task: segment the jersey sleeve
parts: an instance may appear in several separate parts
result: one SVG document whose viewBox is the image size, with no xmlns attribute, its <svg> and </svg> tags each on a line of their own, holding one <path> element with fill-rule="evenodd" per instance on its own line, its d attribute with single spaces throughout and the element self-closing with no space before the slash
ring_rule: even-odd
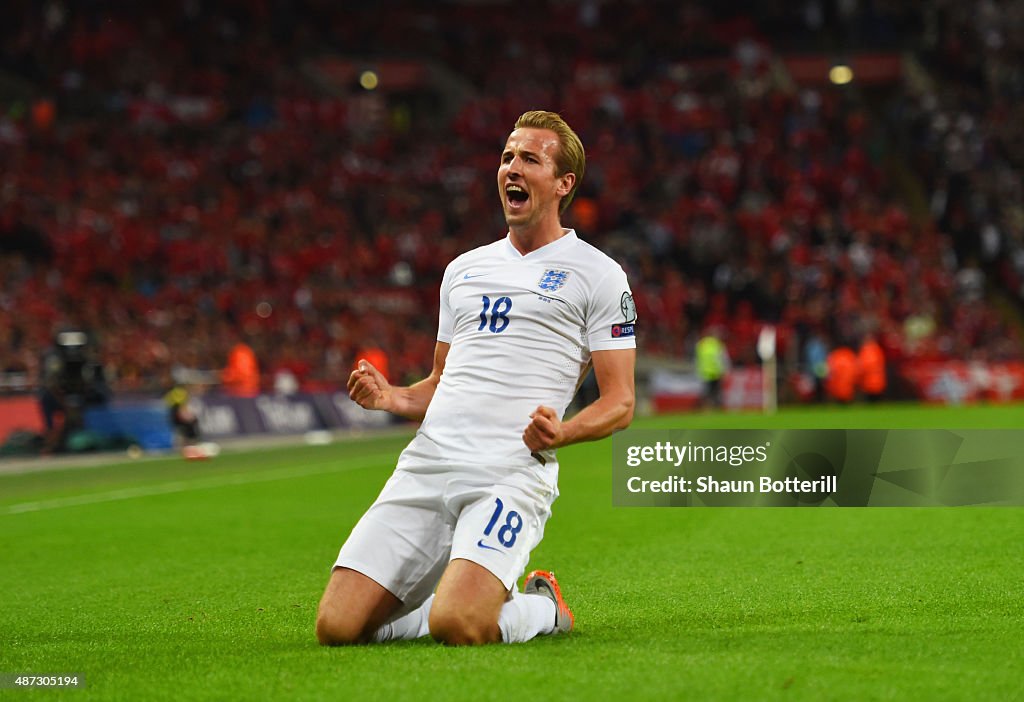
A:
<svg viewBox="0 0 1024 702">
<path fill-rule="evenodd" d="M 591 293 L 589 308 L 586 324 L 588 345 L 592 351 L 636 348 L 636 310 L 625 273 L 620 267 L 616 266 L 614 270 L 608 273 Z"/>
<path fill-rule="evenodd" d="M 454 333 L 454 314 L 450 302 L 451 286 L 453 262 L 447 266 L 443 275 L 440 292 L 438 325 L 437 340 L 446 343 L 450 343 Z"/>
</svg>

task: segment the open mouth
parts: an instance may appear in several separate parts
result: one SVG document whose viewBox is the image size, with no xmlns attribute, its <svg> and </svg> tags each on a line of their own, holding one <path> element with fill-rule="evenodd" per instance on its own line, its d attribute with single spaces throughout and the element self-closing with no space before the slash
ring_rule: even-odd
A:
<svg viewBox="0 0 1024 702">
<path fill-rule="evenodd" d="M 515 209 L 521 208 L 529 198 L 528 193 L 518 185 L 510 184 L 505 189 L 507 199 L 510 208 Z"/>
</svg>

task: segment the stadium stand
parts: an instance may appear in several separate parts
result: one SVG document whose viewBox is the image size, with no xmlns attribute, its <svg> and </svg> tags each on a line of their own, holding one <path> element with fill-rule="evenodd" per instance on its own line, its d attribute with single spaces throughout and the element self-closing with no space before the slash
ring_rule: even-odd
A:
<svg viewBox="0 0 1024 702">
<path fill-rule="evenodd" d="M 910 361 L 1020 361 L 1024 271 L 1021 33 L 1022 2 L 984 3 L 979 14 L 952 3 L 802 3 L 786 9 L 780 3 L 558 2 L 383 2 L 359 7 L 314 1 L 37 3 L 13 0 L 0 33 L 0 392 L 32 389 L 43 351 L 60 325 L 91 331 L 115 394 L 162 394 L 176 369 L 223 369 L 236 332 L 243 333 L 258 356 L 264 390 L 287 372 L 304 392 L 340 386 L 361 347 L 382 348 L 396 381 L 425 375 L 434 343 L 437 287 L 445 264 L 459 252 L 498 237 L 504 227 L 493 189 L 498 150 L 518 113 L 538 106 L 564 112 L 588 148 L 588 172 L 567 221 L 628 267 L 641 320 L 644 357 L 688 358 L 703 329 L 722 327 L 734 365 L 755 364 L 756 337 L 764 323 L 777 326 L 782 367 L 799 376 L 809 338 L 855 347 L 866 333 L 876 334 L 891 367 Z M 896 58 L 920 69 L 896 75 L 886 86 L 803 84 L 783 59 L 795 48 L 829 56 L 839 50 L 907 50 Z M 508 23 L 510 11 L 543 20 Z"/>
</svg>

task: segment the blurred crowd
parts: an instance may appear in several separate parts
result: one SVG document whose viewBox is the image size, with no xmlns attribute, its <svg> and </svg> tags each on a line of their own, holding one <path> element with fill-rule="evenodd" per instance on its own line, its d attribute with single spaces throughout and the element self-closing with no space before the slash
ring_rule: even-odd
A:
<svg viewBox="0 0 1024 702">
<path fill-rule="evenodd" d="M 1018 303 L 1024 302 L 1024 77 L 1024 2 L 985 0 L 972 3 L 939 3 L 930 13 L 919 56 L 935 80 L 913 86 L 896 105 L 892 121 L 900 125 L 914 160 L 915 170 L 924 183 L 929 200 L 930 214 L 939 229 L 950 234 L 960 265 L 960 284 L 972 289 L 975 298 L 984 292 L 986 278 L 991 277 L 996 285 Z"/>
<path fill-rule="evenodd" d="M 1021 208 L 1022 135 L 1021 2 L 983 2 L 984 13 L 938 1 L 920 16 L 905 2 L 882 10 L 869 3 L 808 2 L 788 14 L 756 2 L 749 11 L 673 2 L 378 3 L 359 9 L 321 1 L 283 2 L 32 3 L 14 0 L 0 34 L 4 74 L 31 87 L 32 98 L 10 104 L 0 126 L 0 373 L 36 376 L 41 355 L 59 328 L 88 329 L 115 392 L 148 392 L 169 386 L 175 369 L 220 369 L 239 341 L 255 350 L 265 389 L 286 375 L 304 390 L 339 387 L 359 353 L 384 351 L 393 381 L 417 380 L 431 367 L 440 276 L 452 257 L 505 233 L 494 180 L 500 149 L 518 114 L 531 108 L 557 109 L 577 128 L 587 148 L 588 172 L 565 222 L 627 267 L 638 308 L 642 354 L 689 358 L 704 329 L 720 328 L 733 364 L 755 363 L 756 336 L 766 322 L 778 328 L 781 360 L 799 367 L 811 338 L 831 349 L 876 336 L 887 358 L 1020 358 L 1019 306 L 1024 300 L 1024 219 Z M 898 40 L 908 32 L 936 83 L 881 100 L 852 87 L 797 88 L 780 75 L 775 59 L 781 37 Z M 363 64 L 395 57 L 426 63 L 445 77 L 447 89 L 410 88 L 402 92 L 330 79 L 322 63 L 329 56 L 358 56 Z M 916 213 L 887 164 L 895 157 L 905 159 L 928 204 Z M 992 305 L 993 292 L 1010 301 L 1008 309 Z"/>
</svg>

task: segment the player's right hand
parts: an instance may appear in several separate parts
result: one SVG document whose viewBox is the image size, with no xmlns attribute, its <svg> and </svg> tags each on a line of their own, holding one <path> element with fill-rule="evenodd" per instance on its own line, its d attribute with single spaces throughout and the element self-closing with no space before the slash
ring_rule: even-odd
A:
<svg viewBox="0 0 1024 702">
<path fill-rule="evenodd" d="M 391 386 L 383 375 L 371 364 L 365 360 L 359 362 L 358 367 L 351 373 L 347 384 L 347 388 L 351 399 L 365 409 L 378 410 L 386 410 L 390 408 L 391 392 Z"/>
</svg>

